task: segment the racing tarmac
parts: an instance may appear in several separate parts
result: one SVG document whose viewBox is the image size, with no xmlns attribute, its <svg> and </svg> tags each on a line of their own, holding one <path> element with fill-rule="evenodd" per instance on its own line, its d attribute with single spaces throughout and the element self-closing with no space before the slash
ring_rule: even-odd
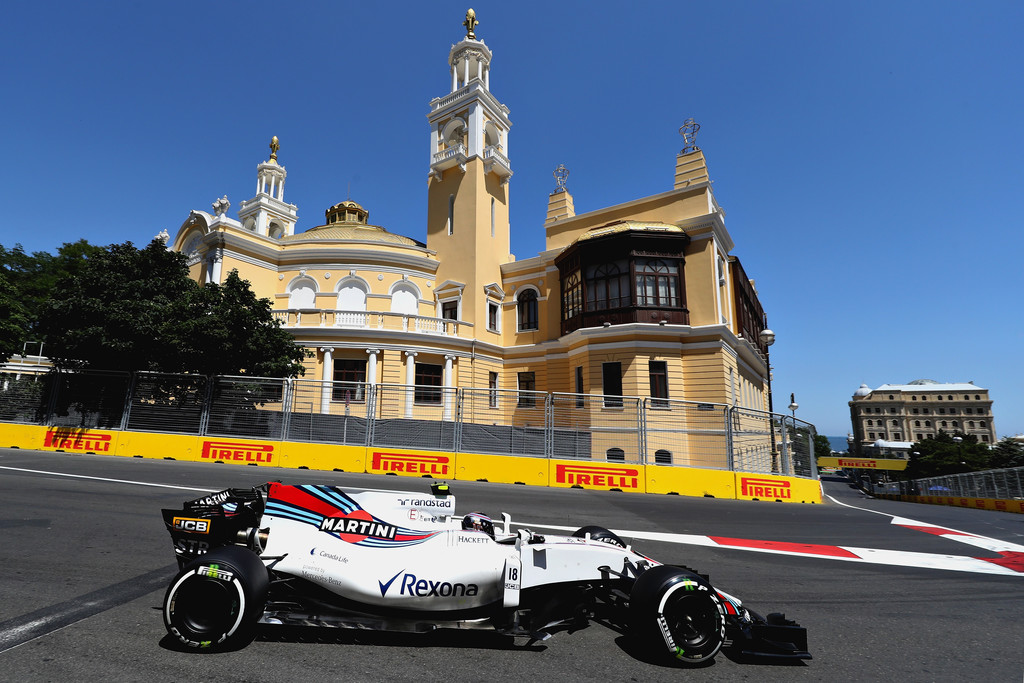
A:
<svg viewBox="0 0 1024 683">
<path fill-rule="evenodd" d="M 513 521 L 538 531 L 595 524 L 614 529 L 637 549 L 663 562 L 685 564 L 709 575 L 714 584 L 762 613 L 781 611 L 807 628 L 812 661 L 792 664 L 746 663 L 722 653 L 708 666 L 692 670 L 647 661 L 623 635 L 599 623 L 531 646 L 489 633 L 454 632 L 417 636 L 262 626 L 255 641 L 240 651 L 209 654 L 182 653 L 166 635 L 160 616 L 160 601 L 177 565 L 158 511 L 209 491 L 279 480 L 426 492 L 429 481 L 411 478 L 60 454 L 0 448 L 0 669 L 5 680 L 203 681 L 328 680 L 379 681 L 666 680 L 719 681 L 743 679 L 788 680 L 1021 681 L 1024 676 L 1024 641 L 1018 623 L 1024 608 L 1024 515 L 869 499 L 838 478 L 824 480 L 825 505 L 805 505 L 453 482 L 458 512 L 511 513 Z"/>
</svg>

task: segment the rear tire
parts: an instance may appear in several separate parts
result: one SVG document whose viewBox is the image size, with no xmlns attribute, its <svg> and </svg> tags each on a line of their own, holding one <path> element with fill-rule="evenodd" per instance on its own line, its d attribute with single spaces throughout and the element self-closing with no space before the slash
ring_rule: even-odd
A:
<svg viewBox="0 0 1024 683">
<path fill-rule="evenodd" d="M 243 643 L 251 636 L 252 629 L 264 609 L 269 585 L 269 574 L 256 553 L 240 546 L 228 546 L 212 550 L 188 563 L 172 582 L 165 596 L 163 608 L 164 623 L 169 633 L 190 648 L 222 648 Z"/>
<path fill-rule="evenodd" d="M 630 595 L 630 614 L 633 633 L 646 646 L 662 657 L 670 657 L 689 665 L 709 662 L 720 651 L 725 639 L 726 616 L 723 602 L 709 583 L 693 573 L 674 567 L 661 565 L 648 570 L 637 578 Z"/>
<path fill-rule="evenodd" d="M 573 533 L 573 537 L 584 538 L 588 533 L 592 540 L 599 541 L 623 548 L 627 547 L 623 540 L 613 532 L 603 527 L 591 525 L 582 527 Z"/>
</svg>

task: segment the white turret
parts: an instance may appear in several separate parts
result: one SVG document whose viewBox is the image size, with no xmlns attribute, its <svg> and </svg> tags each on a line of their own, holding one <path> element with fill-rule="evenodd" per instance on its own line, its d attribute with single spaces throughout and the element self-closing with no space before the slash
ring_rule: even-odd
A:
<svg viewBox="0 0 1024 683">
<path fill-rule="evenodd" d="M 277 152 L 280 146 L 277 137 L 273 136 L 270 145 L 271 152 L 270 159 L 258 165 L 256 195 L 253 199 L 241 202 L 239 209 L 239 219 L 244 227 L 259 234 L 271 237 L 275 239 L 294 234 L 295 224 L 297 220 L 297 206 L 284 202 L 284 188 L 287 170 L 277 162 Z"/>
</svg>

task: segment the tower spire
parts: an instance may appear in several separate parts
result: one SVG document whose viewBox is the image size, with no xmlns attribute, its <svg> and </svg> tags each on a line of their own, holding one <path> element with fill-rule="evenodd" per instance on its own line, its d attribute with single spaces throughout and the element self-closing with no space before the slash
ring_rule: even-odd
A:
<svg viewBox="0 0 1024 683">
<path fill-rule="evenodd" d="M 475 28 L 479 23 L 476 18 L 475 11 L 470 7 L 466 13 L 466 17 L 463 23 L 467 30 L 466 38 L 475 40 L 476 38 L 474 31 Z"/>
</svg>

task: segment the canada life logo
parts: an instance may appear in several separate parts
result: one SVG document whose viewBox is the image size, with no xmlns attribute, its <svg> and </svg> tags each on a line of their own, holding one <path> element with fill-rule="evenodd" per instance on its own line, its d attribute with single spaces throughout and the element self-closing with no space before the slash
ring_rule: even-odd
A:
<svg viewBox="0 0 1024 683">
<path fill-rule="evenodd" d="M 589 485 L 594 486 L 637 489 L 638 485 L 639 470 L 634 468 L 620 468 L 583 465 L 573 465 L 557 464 L 556 469 L 556 483 L 584 486 Z"/>
<path fill-rule="evenodd" d="M 65 436 L 55 429 L 51 429 L 46 432 L 43 448 L 66 449 L 75 451 L 92 452 L 98 453 L 111 451 L 112 435 L 97 434 L 86 432 L 69 433 Z"/>
<path fill-rule="evenodd" d="M 791 482 L 768 479 L 742 477 L 741 480 L 741 495 L 760 498 L 785 499 L 792 499 Z"/>
<path fill-rule="evenodd" d="M 201 458 L 205 459 L 262 463 L 272 463 L 274 447 L 272 445 L 210 441 L 204 441 L 201 454 Z"/>
<path fill-rule="evenodd" d="M 450 457 L 439 455 L 410 455 L 398 453 L 374 452 L 371 464 L 371 469 L 380 471 L 415 475 L 448 476 Z"/>
</svg>

